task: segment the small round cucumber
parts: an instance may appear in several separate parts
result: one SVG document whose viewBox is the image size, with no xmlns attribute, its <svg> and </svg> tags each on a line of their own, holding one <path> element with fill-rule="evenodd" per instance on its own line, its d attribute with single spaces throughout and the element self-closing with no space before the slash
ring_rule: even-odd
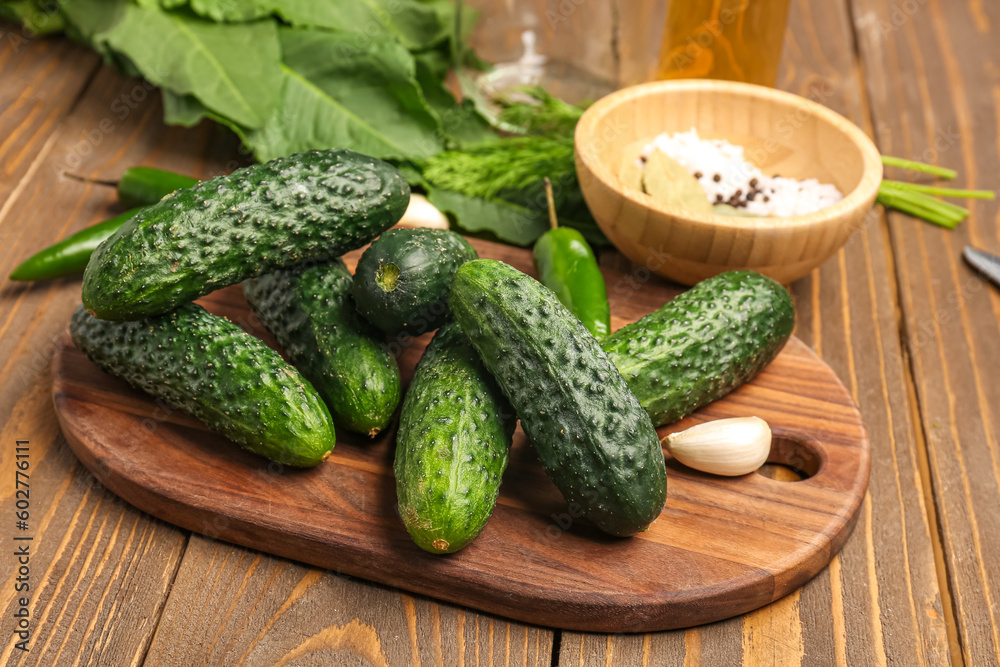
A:
<svg viewBox="0 0 1000 667">
<path fill-rule="evenodd" d="M 336 442 L 334 425 L 326 406 L 311 384 L 269 347 L 228 320 L 212 315 L 196 304 L 187 304 L 169 313 L 139 321 L 117 322 L 95 319 L 81 305 L 73 315 L 70 328 L 73 343 L 101 369 L 203 421 L 207 425 L 248 450 L 282 464 L 303 467 L 314 466 L 329 457 Z"/>
<path fill-rule="evenodd" d="M 359 261 L 355 272 L 353 294 L 359 311 L 373 324 L 390 335 L 405 334 L 417 336 L 437 328 L 449 318 L 448 293 L 453 274 L 460 265 L 478 256 L 474 248 L 460 235 L 447 230 L 394 228 L 386 232 L 366 249 Z"/>
<path fill-rule="evenodd" d="M 456 323 L 448 323 L 438 330 L 419 363 L 402 407 L 394 464 L 400 515 L 415 544 L 432 553 L 450 553 L 467 546 L 482 530 L 494 510 L 516 420 L 512 409 L 481 362 L 477 353 Z"/>
<path fill-rule="evenodd" d="M 457 270 L 451 289 L 451 308 L 455 318 L 513 406 L 546 471 L 568 502 L 599 528 L 612 535 L 627 536 L 645 529 L 660 513 L 665 503 L 667 483 L 663 451 L 650 419 L 598 343 L 581 322 L 564 307 L 553 292 L 525 274 L 497 260 L 481 259 L 466 263 Z"/>
<path fill-rule="evenodd" d="M 244 294 L 265 328 L 273 334 L 292 362 L 315 387 L 326 402 L 338 426 L 373 437 L 387 426 L 400 400 L 400 377 L 396 361 L 379 341 L 380 334 L 358 315 L 350 296 L 352 278 L 343 261 L 339 260 L 314 266 L 282 269 L 244 283 Z"/>
</svg>

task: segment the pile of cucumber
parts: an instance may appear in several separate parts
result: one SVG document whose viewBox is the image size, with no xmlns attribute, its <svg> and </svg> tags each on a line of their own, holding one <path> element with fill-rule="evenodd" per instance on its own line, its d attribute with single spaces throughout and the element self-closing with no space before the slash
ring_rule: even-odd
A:
<svg viewBox="0 0 1000 667">
<path fill-rule="evenodd" d="M 415 542 L 426 551 L 445 554 L 463 548 L 480 533 L 493 512 L 518 419 L 544 468 L 576 513 L 610 535 L 629 536 L 645 529 L 661 512 L 667 495 L 664 456 L 654 427 L 678 419 L 747 381 L 775 357 L 792 331 L 795 313 L 787 290 L 753 272 L 733 272 L 710 279 L 636 323 L 606 335 L 607 328 L 587 325 L 551 289 L 503 262 L 481 258 L 460 235 L 443 230 L 389 228 L 404 214 L 410 188 L 390 164 L 341 149 L 299 154 L 247 168 L 175 192 L 142 209 L 96 248 L 83 275 L 83 302 L 70 323 L 73 341 L 98 367 L 191 414 L 250 451 L 287 465 L 313 466 L 328 458 L 335 444 L 335 427 L 373 436 L 388 428 L 402 397 L 394 463 L 400 517 Z M 289 364 L 257 338 L 190 302 L 214 290 L 242 282 L 248 303 L 288 356 Z M 403 398 L 393 343 L 437 329 Z M 352 277 L 339 256 L 371 242 Z"/>
</svg>

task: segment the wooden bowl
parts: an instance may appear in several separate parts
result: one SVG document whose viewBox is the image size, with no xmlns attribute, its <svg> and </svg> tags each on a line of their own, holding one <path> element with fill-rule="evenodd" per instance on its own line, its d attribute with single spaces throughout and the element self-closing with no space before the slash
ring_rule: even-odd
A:
<svg viewBox="0 0 1000 667">
<path fill-rule="evenodd" d="M 870 139 L 854 124 L 820 104 L 792 94 L 750 84 L 706 80 L 658 81 L 623 89 L 599 100 L 583 114 L 575 133 L 577 171 L 583 195 L 602 231 L 625 256 L 651 271 L 688 286 L 727 270 L 752 269 L 787 284 L 805 275 L 835 253 L 859 227 L 873 204 L 883 175 L 880 154 Z M 836 185 L 845 197 L 836 204 L 811 214 L 791 217 L 745 218 L 693 213 L 658 202 L 641 191 L 622 185 L 618 175 L 625 146 L 667 132 L 688 131 L 694 126 L 702 138 L 721 138 L 744 147 L 746 157 L 766 174 L 816 179 Z"/>
</svg>

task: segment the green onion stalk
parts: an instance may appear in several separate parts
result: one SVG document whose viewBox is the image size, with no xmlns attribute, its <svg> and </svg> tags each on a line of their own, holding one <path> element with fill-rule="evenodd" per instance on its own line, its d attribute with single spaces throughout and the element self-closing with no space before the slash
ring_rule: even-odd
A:
<svg viewBox="0 0 1000 667">
<path fill-rule="evenodd" d="M 968 209 L 936 198 L 940 196 L 970 199 L 994 199 L 994 191 L 947 188 L 886 179 L 880 185 L 876 201 L 886 207 L 903 212 L 948 229 L 952 229 L 969 215 Z M 883 155 L 882 160 L 884 165 L 932 175 L 949 180 L 955 178 L 957 174 L 954 170 L 909 160 Z"/>
</svg>

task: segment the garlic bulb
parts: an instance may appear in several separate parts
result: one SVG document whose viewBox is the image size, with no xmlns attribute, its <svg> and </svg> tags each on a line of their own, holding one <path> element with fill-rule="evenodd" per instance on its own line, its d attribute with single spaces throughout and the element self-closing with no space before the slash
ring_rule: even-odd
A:
<svg viewBox="0 0 1000 667">
<path fill-rule="evenodd" d="M 697 425 L 681 432 L 669 435 L 664 440 L 670 454 L 683 464 L 697 470 L 718 475 L 737 476 L 750 473 L 758 469 L 767 459 L 770 452 L 772 434 L 768 425 L 762 418 L 746 417 L 715 420 Z"/>
</svg>

